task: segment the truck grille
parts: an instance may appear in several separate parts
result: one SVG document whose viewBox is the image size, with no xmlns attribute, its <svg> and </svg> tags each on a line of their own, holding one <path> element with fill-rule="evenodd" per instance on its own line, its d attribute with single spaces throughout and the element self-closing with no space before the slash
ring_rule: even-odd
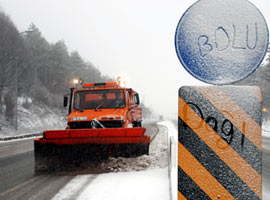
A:
<svg viewBox="0 0 270 200">
<path fill-rule="evenodd" d="M 89 129 L 93 128 L 91 126 L 91 121 L 86 121 L 88 122 L 69 122 L 70 129 Z M 119 128 L 123 127 L 123 121 L 119 120 L 115 121 L 98 121 L 107 128 Z M 100 125 L 96 124 L 96 128 L 103 128 Z"/>
</svg>

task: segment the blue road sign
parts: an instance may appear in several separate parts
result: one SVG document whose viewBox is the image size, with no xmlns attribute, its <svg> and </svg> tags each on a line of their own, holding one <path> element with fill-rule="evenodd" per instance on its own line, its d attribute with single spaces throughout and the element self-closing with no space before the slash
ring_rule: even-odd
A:
<svg viewBox="0 0 270 200">
<path fill-rule="evenodd" d="M 195 3 L 184 13 L 179 22 L 176 30 L 175 39 L 175 45 L 178 58 L 186 70 L 194 77 L 204 82 L 217 85 L 228 84 L 242 80 L 254 72 L 260 65 L 267 51 L 269 38 L 267 24 L 262 14 L 253 4 L 246 0 L 200 0 Z"/>
</svg>

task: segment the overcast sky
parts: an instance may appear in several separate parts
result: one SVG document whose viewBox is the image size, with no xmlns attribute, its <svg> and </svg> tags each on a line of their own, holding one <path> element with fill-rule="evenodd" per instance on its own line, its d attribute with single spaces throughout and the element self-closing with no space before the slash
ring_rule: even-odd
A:
<svg viewBox="0 0 270 200">
<path fill-rule="evenodd" d="M 112 77 L 116 77 L 120 74 L 125 74 L 128 78 L 128 86 L 133 88 L 139 92 L 142 100 L 145 104 L 155 110 L 156 113 L 171 117 L 177 117 L 178 89 L 184 85 L 206 85 L 192 77 L 182 66 L 179 61 L 175 52 L 174 41 L 175 30 L 179 20 L 187 8 L 195 2 L 194 0 L 171 0 L 167 1 L 163 0 L 138 0 L 134 1 L 122 0 L 107 1 L 101 0 L 0 0 L 0 6 L 11 18 L 20 31 L 25 31 L 32 22 L 39 28 L 45 38 L 50 42 L 54 42 L 63 39 L 68 47 L 69 51 L 77 50 L 86 61 L 90 61 L 104 74 Z M 251 2 L 257 6 L 263 14 L 268 24 L 270 19 L 270 2 L 267 0 L 252 0 Z"/>
</svg>

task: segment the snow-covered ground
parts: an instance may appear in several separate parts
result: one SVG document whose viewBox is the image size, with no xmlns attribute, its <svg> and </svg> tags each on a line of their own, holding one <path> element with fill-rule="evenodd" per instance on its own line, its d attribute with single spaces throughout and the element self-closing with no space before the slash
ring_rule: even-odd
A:
<svg viewBox="0 0 270 200">
<path fill-rule="evenodd" d="M 80 194 L 78 200 L 86 200 L 90 199 L 99 200 L 135 200 L 148 200 L 152 199 L 159 200 L 169 200 L 169 188 L 167 168 L 161 169 L 155 169 L 144 171 L 129 173 L 131 172 L 122 173 L 104 174 L 95 179 L 93 183 Z M 104 183 L 107 183 L 105 187 L 104 188 Z"/>
<path fill-rule="evenodd" d="M 262 136 L 267 137 L 269 137 L 270 139 L 270 120 L 265 120 L 264 122 L 263 120 L 262 127 Z"/>
<path fill-rule="evenodd" d="M 52 129 L 61 129 L 65 128 L 66 124 L 65 114 L 64 114 L 60 111 L 56 109 L 52 109 L 46 106 L 42 105 L 36 105 L 32 103 L 31 105 L 30 103 L 28 108 L 23 107 L 20 103 L 18 106 L 18 131 L 15 130 L 9 123 L 5 122 L 2 123 L 2 129 L 0 132 L 0 138 L 14 136 L 22 135 L 26 134 L 39 133 L 43 131 L 43 130 Z"/>
<path fill-rule="evenodd" d="M 155 199 L 156 200 L 169 200 L 169 190 L 168 175 L 167 168 L 157 168 L 154 169 L 143 171 L 126 172 L 110 173 L 102 174 L 97 176 L 93 175 L 79 175 L 74 178 L 66 185 L 54 196 L 53 200 L 75 199 L 80 200 L 145 200 Z"/>
<path fill-rule="evenodd" d="M 101 163 L 95 167 L 102 171 L 107 172 L 99 175 L 87 173 L 87 170 L 89 172 L 94 168 L 92 166 L 84 171 L 85 175 L 77 175 L 68 183 L 54 196 L 53 200 L 73 199 L 86 200 L 128 200 L 147 200 L 151 199 L 160 200 L 170 200 L 168 169 L 168 148 L 167 143 L 168 139 L 167 134 L 167 128 L 163 126 L 159 126 L 159 133 L 152 142 L 150 146 L 150 155 L 146 156 L 146 155 L 135 158 L 111 158 L 108 160 Z"/>
</svg>

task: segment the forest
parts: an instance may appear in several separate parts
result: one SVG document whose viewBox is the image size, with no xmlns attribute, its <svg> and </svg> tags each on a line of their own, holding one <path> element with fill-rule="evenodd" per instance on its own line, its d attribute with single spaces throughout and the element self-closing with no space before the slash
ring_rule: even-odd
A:
<svg viewBox="0 0 270 200">
<path fill-rule="evenodd" d="M 80 78 L 87 82 L 97 82 L 114 81 L 111 77 L 105 76 L 90 62 L 83 60 L 79 53 L 75 51 L 68 52 L 68 48 L 63 40 L 60 40 L 55 43 L 51 43 L 46 40 L 38 28 L 34 24 L 30 24 L 27 30 L 19 32 L 15 25 L 6 13 L 0 11 L 0 100 L 0 119 L 13 122 L 16 111 L 17 97 L 26 97 L 26 99 L 31 99 L 31 102 L 24 102 L 23 106 L 27 107 L 31 103 L 62 109 L 62 99 L 65 94 L 69 93 L 69 88 L 72 87 L 72 79 L 76 78 Z M 142 103 L 144 117 L 150 116 L 151 110 Z"/>
</svg>

